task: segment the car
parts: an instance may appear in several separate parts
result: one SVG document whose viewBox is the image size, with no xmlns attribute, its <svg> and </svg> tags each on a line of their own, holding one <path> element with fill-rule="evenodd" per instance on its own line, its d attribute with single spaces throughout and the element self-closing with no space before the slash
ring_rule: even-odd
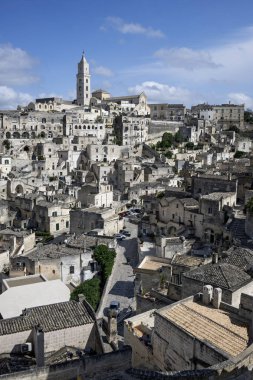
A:
<svg viewBox="0 0 253 380">
<path fill-rule="evenodd" d="M 119 314 L 120 308 L 120 302 L 115 300 L 113 301 L 111 301 L 109 308 L 109 312 L 110 312 L 116 316 Z"/>
<path fill-rule="evenodd" d="M 119 234 L 115 234 L 114 237 L 118 240 L 122 240 L 126 238 L 125 235 L 118 233 Z"/>
<path fill-rule="evenodd" d="M 132 236 L 131 235 L 131 233 L 129 231 L 125 230 L 124 231 L 123 229 L 122 234 L 128 237 Z"/>
</svg>

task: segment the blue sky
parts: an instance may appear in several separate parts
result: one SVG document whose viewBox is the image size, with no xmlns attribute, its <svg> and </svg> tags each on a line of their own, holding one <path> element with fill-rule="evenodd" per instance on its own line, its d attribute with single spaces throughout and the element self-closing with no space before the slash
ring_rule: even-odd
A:
<svg viewBox="0 0 253 380">
<path fill-rule="evenodd" d="M 126 95 L 145 91 L 150 102 L 184 103 L 188 106 L 201 102 L 218 103 L 230 101 L 237 103 L 244 103 L 253 109 L 253 0 L 247 0 L 154 0 L 90 0 L 1 0 L 0 52 L 0 108 L 14 108 L 19 104 L 25 104 L 36 97 L 51 96 L 61 96 L 67 99 L 75 99 L 75 80 L 77 65 L 83 50 L 90 66 L 92 76 L 91 89 L 103 88 L 115 95 Z"/>
</svg>

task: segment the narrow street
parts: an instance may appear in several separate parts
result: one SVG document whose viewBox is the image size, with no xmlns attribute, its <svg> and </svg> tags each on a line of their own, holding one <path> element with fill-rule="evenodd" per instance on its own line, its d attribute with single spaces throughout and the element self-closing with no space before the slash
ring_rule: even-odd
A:
<svg viewBox="0 0 253 380">
<path fill-rule="evenodd" d="M 131 223 L 126 220 L 125 225 L 127 230 L 131 232 L 131 236 L 125 238 L 127 239 L 118 242 L 117 254 L 113 272 L 112 273 L 108 284 L 107 291 L 104 295 L 101 307 L 98 314 L 98 318 L 107 317 L 108 308 L 111 301 L 120 301 L 120 310 L 119 319 L 123 318 L 125 313 L 130 310 L 135 310 L 134 287 L 134 279 L 133 268 L 138 264 L 137 259 L 137 226 Z"/>
</svg>

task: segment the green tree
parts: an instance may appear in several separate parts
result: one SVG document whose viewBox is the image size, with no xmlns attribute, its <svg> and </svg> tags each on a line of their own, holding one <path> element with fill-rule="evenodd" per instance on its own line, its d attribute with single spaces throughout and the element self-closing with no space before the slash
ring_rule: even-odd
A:
<svg viewBox="0 0 253 380">
<path fill-rule="evenodd" d="M 248 111 L 245 111 L 244 114 L 244 121 L 248 123 L 253 124 L 253 113 Z"/>
<path fill-rule="evenodd" d="M 249 212 L 253 212 L 253 197 L 249 199 L 246 205 L 246 210 L 251 211 Z"/>
<path fill-rule="evenodd" d="M 185 140 L 184 139 L 181 133 L 180 132 L 179 130 L 177 133 L 176 131 L 175 138 L 175 142 L 180 144 L 181 143 Z"/>
<path fill-rule="evenodd" d="M 9 150 L 11 146 L 11 144 L 9 140 L 7 139 L 3 141 L 3 146 L 7 149 L 5 150 Z"/>
<path fill-rule="evenodd" d="M 227 130 L 230 131 L 234 131 L 236 133 L 240 133 L 240 129 L 234 125 L 232 126 Z"/>
<path fill-rule="evenodd" d="M 190 150 L 194 149 L 194 143 L 190 142 L 187 142 L 185 146 L 186 148 Z"/>
<path fill-rule="evenodd" d="M 173 155 L 172 151 L 168 150 L 164 155 L 166 156 L 164 157 L 168 157 L 166 158 L 171 159 Z"/>
<path fill-rule="evenodd" d="M 234 158 L 240 158 L 244 156 L 246 154 L 242 151 L 239 151 L 239 150 L 235 152 Z"/>
<path fill-rule="evenodd" d="M 97 309 L 101 296 L 101 280 L 97 277 L 95 277 L 82 283 L 78 286 L 76 288 L 71 294 L 71 300 L 74 300 L 78 301 L 78 294 L 83 294 L 85 297 L 87 301 L 92 307 L 95 311 Z"/>
<path fill-rule="evenodd" d="M 113 266 L 115 257 L 116 257 L 116 253 L 114 249 L 110 249 L 105 245 L 101 244 L 96 247 L 94 251 L 94 257 L 95 259 L 101 267 L 101 273 L 102 285 L 104 286 L 105 283 L 107 279 L 110 275 L 112 271 Z"/>
</svg>

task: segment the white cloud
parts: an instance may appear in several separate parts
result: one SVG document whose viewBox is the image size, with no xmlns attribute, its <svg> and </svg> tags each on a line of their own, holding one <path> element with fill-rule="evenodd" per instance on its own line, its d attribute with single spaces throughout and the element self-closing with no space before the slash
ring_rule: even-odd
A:
<svg viewBox="0 0 253 380">
<path fill-rule="evenodd" d="M 226 41 L 215 46 L 209 47 L 202 49 L 192 49 L 187 47 L 171 48 L 164 48 L 157 51 L 154 54 L 156 61 L 146 66 L 146 72 L 150 67 L 150 72 L 154 72 L 155 67 L 160 67 L 160 73 L 169 77 L 173 77 L 175 81 L 179 81 L 184 83 L 188 86 L 194 84 L 215 84 L 233 87 L 236 93 L 238 86 L 249 85 L 253 74 L 253 27 L 245 29 L 243 33 L 239 32 L 237 36 L 233 36 L 230 41 Z M 191 74 L 194 69 L 195 71 L 194 75 Z"/>
<path fill-rule="evenodd" d="M 195 50 L 183 47 L 181 48 L 161 49 L 155 52 L 155 57 L 159 58 L 170 67 L 182 68 L 188 70 L 195 70 L 201 68 L 216 68 L 222 65 L 214 63 L 212 56 L 209 51 L 201 50 Z"/>
<path fill-rule="evenodd" d="M 113 75 L 112 71 L 108 68 L 103 66 L 98 66 L 93 68 L 93 71 L 95 74 L 107 77 L 111 77 Z"/>
<path fill-rule="evenodd" d="M 154 29 L 151 27 L 145 27 L 142 25 L 138 23 L 128 23 L 126 22 L 122 19 L 118 17 L 108 17 L 106 20 L 106 25 L 113 28 L 114 29 L 123 34 L 137 34 L 144 35 L 148 37 L 156 38 L 160 38 L 164 37 L 164 33 L 158 29 Z M 105 29 L 106 31 L 106 26 L 102 26 L 100 29 L 104 31 Z"/>
<path fill-rule="evenodd" d="M 3 85 L 24 85 L 32 83 L 38 81 L 38 77 L 33 74 L 32 71 L 37 61 L 31 57 L 27 52 L 19 48 L 14 47 L 8 43 L 4 45 L 0 45 L 0 83 Z"/>
<path fill-rule="evenodd" d="M 132 94 L 138 94 L 144 91 L 148 98 L 148 103 L 156 103 L 160 102 L 173 103 L 179 102 L 188 104 L 192 96 L 189 90 L 182 88 L 160 83 L 153 81 L 147 81 L 132 87 L 128 88 L 128 92 Z"/>
<path fill-rule="evenodd" d="M 0 86 L 0 108 L 3 109 L 11 109 L 16 108 L 18 104 L 22 105 L 26 105 L 33 100 L 33 98 L 30 94 L 21 92 L 17 92 L 13 89 L 9 87 L 5 86 Z"/>
<path fill-rule="evenodd" d="M 229 93 L 228 96 L 232 103 L 239 104 L 245 104 L 245 107 L 246 109 L 249 108 L 253 109 L 253 98 L 243 93 Z"/>
</svg>

